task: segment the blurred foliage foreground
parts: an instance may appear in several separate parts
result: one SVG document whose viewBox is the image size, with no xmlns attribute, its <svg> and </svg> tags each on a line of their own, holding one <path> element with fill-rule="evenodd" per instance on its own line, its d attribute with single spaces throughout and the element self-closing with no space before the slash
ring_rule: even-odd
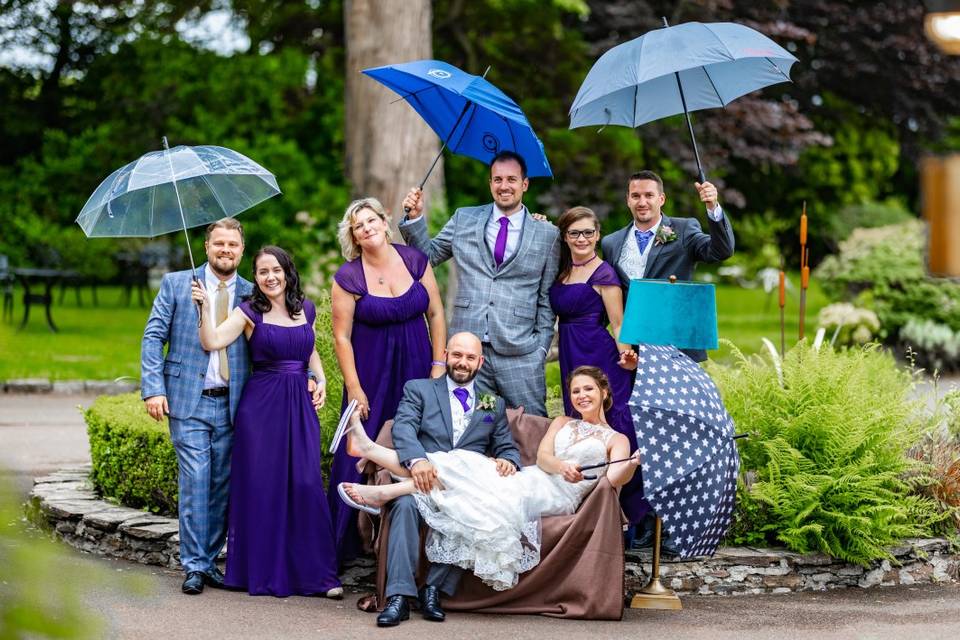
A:
<svg viewBox="0 0 960 640">
<path fill-rule="evenodd" d="M 102 637 L 103 626 L 100 620 L 85 607 L 82 598 L 84 588 L 93 584 L 102 584 L 108 576 L 94 567 L 83 566 L 69 561 L 65 556 L 67 552 L 38 532 L 28 529 L 13 493 L 0 486 L 0 618 L 0 639 L 43 638 L 56 638 L 73 639 Z"/>
</svg>

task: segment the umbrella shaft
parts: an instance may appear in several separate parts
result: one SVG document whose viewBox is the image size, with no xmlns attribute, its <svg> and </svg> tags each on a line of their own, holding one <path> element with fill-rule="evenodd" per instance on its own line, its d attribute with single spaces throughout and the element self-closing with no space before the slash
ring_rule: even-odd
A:
<svg viewBox="0 0 960 640">
<path fill-rule="evenodd" d="M 698 171 L 700 184 L 706 182 L 706 177 L 703 170 L 693 129 L 682 86 L 678 72 L 674 72 L 685 117 L 693 148 Z"/>
</svg>

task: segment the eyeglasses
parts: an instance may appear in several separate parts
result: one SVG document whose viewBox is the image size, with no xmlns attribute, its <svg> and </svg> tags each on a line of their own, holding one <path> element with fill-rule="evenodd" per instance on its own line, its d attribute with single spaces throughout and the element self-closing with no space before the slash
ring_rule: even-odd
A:
<svg viewBox="0 0 960 640">
<path fill-rule="evenodd" d="M 566 237 L 572 240 L 574 240 L 582 236 L 583 238 L 587 239 L 591 239 L 597 234 L 597 230 L 593 229 L 586 229 L 584 230 L 570 230 L 566 231 Z"/>
</svg>

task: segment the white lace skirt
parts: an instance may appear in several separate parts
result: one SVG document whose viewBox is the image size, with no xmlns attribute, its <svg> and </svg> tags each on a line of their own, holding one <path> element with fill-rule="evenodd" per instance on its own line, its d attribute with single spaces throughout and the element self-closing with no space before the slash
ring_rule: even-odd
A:
<svg viewBox="0 0 960 640">
<path fill-rule="evenodd" d="M 537 565 L 540 559 L 540 518 L 532 513 L 528 505 L 527 484 L 522 473 L 504 477 L 500 476 L 492 459 L 474 452 L 456 449 L 450 452 L 428 453 L 429 460 L 435 465 L 442 488 L 435 487 L 429 494 L 414 494 L 419 510 L 429 528 L 426 543 L 426 555 L 431 562 L 455 565 L 471 571 L 494 590 L 506 590 L 516 585 L 519 575 Z"/>
</svg>

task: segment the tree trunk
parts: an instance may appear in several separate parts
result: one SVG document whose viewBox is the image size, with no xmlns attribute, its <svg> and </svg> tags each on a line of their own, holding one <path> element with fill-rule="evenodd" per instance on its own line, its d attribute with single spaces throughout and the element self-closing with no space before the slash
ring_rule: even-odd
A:
<svg viewBox="0 0 960 640">
<path fill-rule="evenodd" d="M 391 215 L 394 231 L 403 214 L 401 203 L 406 191 L 419 184 L 440 148 L 437 136 L 410 106 L 396 94 L 376 81 L 359 73 L 362 69 L 432 57 L 432 10 L 430 0 L 346 0 L 344 10 L 346 45 L 346 166 L 354 197 L 372 196 L 380 200 Z M 443 162 L 441 158 L 424 188 L 426 196 L 426 212 L 433 206 L 443 206 Z"/>
</svg>

